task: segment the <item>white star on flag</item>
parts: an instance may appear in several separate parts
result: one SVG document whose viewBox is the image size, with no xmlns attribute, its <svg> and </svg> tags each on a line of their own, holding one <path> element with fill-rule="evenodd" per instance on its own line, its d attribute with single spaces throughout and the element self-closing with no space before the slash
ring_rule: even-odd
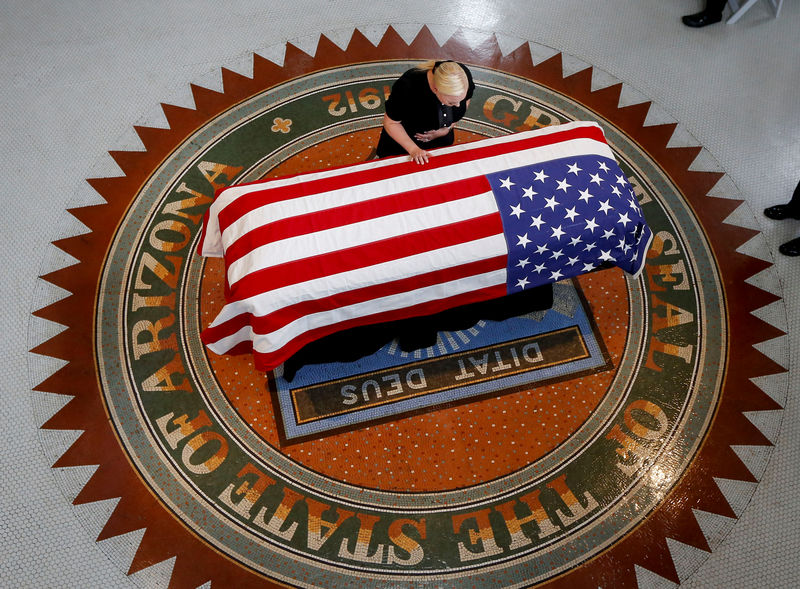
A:
<svg viewBox="0 0 800 589">
<path fill-rule="evenodd" d="M 579 199 L 587 203 L 588 204 L 590 198 L 594 197 L 592 196 L 594 195 L 590 194 L 588 189 L 586 189 L 579 191 L 580 194 Z"/>
<path fill-rule="evenodd" d="M 569 218 L 570 221 L 574 221 L 574 218 L 579 215 L 576 211 L 576 206 L 566 210 L 565 218 Z"/>
<path fill-rule="evenodd" d="M 531 187 L 525 188 L 523 192 L 523 197 L 527 198 L 531 200 L 533 199 L 533 196 L 537 194 L 533 189 L 532 185 Z"/>
<path fill-rule="evenodd" d="M 524 268 L 530 263 L 529 258 L 523 258 L 525 259 L 520 259 L 517 264 L 518 267 Z"/>
<path fill-rule="evenodd" d="M 605 172 L 608 172 L 609 170 L 609 169 L 605 162 L 601 161 L 599 163 L 599 168 Z"/>
<path fill-rule="evenodd" d="M 522 247 L 524 248 L 530 243 L 530 239 L 528 237 L 526 232 L 525 234 L 516 236 L 518 237 L 518 241 L 517 245 Z"/>
<path fill-rule="evenodd" d="M 609 205 L 609 200 L 605 200 L 607 201 L 601 201 L 599 207 L 600 205 L 599 211 L 604 212 L 602 213 L 608 214 L 609 211 L 613 210 L 613 206 Z"/>
<path fill-rule="evenodd" d="M 554 211 L 555 210 L 555 206 L 559 204 L 556 199 L 554 195 L 552 198 L 546 199 L 546 203 L 545 207 L 550 209 Z"/>
<path fill-rule="evenodd" d="M 517 287 L 524 289 L 529 283 L 528 279 L 524 277 L 522 279 L 518 280 L 517 285 Z"/>
<path fill-rule="evenodd" d="M 545 223 L 542 219 L 542 215 L 539 215 L 535 217 L 532 217 L 532 221 L 531 226 L 536 228 L 537 230 L 540 229 L 540 226 Z"/>
<path fill-rule="evenodd" d="M 594 229 L 596 229 L 599 225 L 595 222 L 595 218 L 594 217 L 591 219 L 586 221 L 586 225 L 585 230 L 589 230 L 593 233 Z"/>
<path fill-rule="evenodd" d="M 511 189 L 511 187 L 515 185 L 511 180 L 510 177 L 508 177 L 501 181 L 501 186 L 509 190 Z"/>
<path fill-rule="evenodd" d="M 519 219 L 521 215 L 521 214 L 525 212 L 522 208 L 521 203 L 520 205 L 512 206 L 512 211 L 509 215 L 515 216 Z"/>
<path fill-rule="evenodd" d="M 598 184 L 599 187 L 600 183 L 604 181 L 599 175 L 600 174 L 593 174 L 592 173 L 590 182 Z"/>
<path fill-rule="evenodd" d="M 568 173 L 572 173 L 576 175 L 583 169 L 579 168 L 577 163 L 574 163 L 568 166 Z"/>
<path fill-rule="evenodd" d="M 554 239 L 560 240 L 560 239 L 565 233 L 562 229 L 561 225 L 557 226 L 559 227 L 552 228 L 552 233 L 551 237 L 556 238 Z"/>
<path fill-rule="evenodd" d="M 571 187 L 571 185 L 567 183 L 567 181 L 565 177 L 563 180 L 558 182 L 557 184 L 558 184 L 557 188 L 558 190 L 562 190 L 567 193 L 567 188 Z"/>
<path fill-rule="evenodd" d="M 535 180 L 543 182 L 545 182 L 545 179 L 549 177 L 544 172 L 544 170 L 540 170 L 539 172 L 535 172 Z"/>
</svg>

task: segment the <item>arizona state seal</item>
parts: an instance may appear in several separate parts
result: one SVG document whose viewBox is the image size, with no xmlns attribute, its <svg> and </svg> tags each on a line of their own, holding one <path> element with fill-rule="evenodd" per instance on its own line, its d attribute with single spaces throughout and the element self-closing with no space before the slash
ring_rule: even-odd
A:
<svg viewBox="0 0 800 589">
<path fill-rule="evenodd" d="M 697 148 L 667 148 L 671 128 L 642 126 L 648 105 L 618 108 L 619 85 L 591 92 L 589 71 L 562 78 L 559 55 L 534 66 L 527 44 L 511 54 L 472 51 L 456 36 L 441 48 L 424 28 L 409 46 L 390 28 L 376 47 L 357 32 L 346 51 L 323 39 L 314 59 L 289 45 L 283 68 L 255 55 L 253 79 L 223 71 L 224 94 L 195 88 L 196 111 L 164 106 L 171 129 L 138 129 L 147 151 L 115 154 L 126 176 L 91 181 L 109 204 L 73 211 L 93 232 L 58 243 L 82 264 L 46 278 L 57 285 L 75 285 L 73 296 L 41 313 L 68 326 L 71 338 L 57 336 L 36 350 L 70 362 L 41 386 L 77 396 L 44 427 L 82 429 L 87 432 L 56 464 L 101 464 L 75 502 L 122 496 L 101 537 L 147 527 L 133 570 L 176 555 L 173 586 L 263 586 L 267 582 L 306 587 L 477 587 L 606 584 L 613 569 L 613 586 L 635 585 L 637 564 L 677 581 L 664 538 L 671 537 L 708 550 L 691 509 L 733 515 L 711 477 L 752 478 L 729 445 L 768 443 L 741 412 L 778 407 L 748 380 L 780 369 L 751 347 L 775 334 L 748 312 L 774 299 L 743 281 L 766 265 L 734 251 L 751 233 L 721 223 L 736 203 L 704 196 L 720 175 L 688 170 Z M 477 88 L 456 136 L 459 142 L 577 120 L 599 121 L 656 236 L 638 280 L 611 269 L 555 284 L 553 308 L 439 334 L 435 345 L 409 354 L 390 344 L 354 363 L 322 358 L 292 375 L 258 373 L 247 356 L 217 357 L 203 348 L 198 335 L 223 304 L 223 267 L 194 255 L 204 212 L 221 186 L 364 160 L 372 150 L 392 81 L 423 58 L 444 55 L 470 64 Z M 747 352 L 748 363 L 730 362 Z"/>
</svg>

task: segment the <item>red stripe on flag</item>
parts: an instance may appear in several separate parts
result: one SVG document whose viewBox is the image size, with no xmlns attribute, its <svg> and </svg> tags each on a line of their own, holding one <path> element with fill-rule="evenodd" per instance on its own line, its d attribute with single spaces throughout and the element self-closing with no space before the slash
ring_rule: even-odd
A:
<svg viewBox="0 0 800 589">
<path fill-rule="evenodd" d="M 228 266 L 248 253 L 265 244 L 301 235 L 306 235 L 317 232 L 390 215 L 454 201 L 491 191 L 491 187 L 485 176 L 477 176 L 443 185 L 397 193 L 363 202 L 349 204 L 335 208 L 293 216 L 262 225 L 242 236 L 225 249 L 225 259 Z"/>
<path fill-rule="evenodd" d="M 395 164 L 366 169 L 345 174 L 270 188 L 269 181 L 264 182 L 265 187 L 259 190 L 255 188 L 259 183 L 253 184 L 254 190 L 246 193 L 225 206 L 218 214 L 220 232 L 224 232 L 226 228 L 240 217 L 257 208 L 269 204 L 319 193 L 345 189 L 390 178 L 397 178 L 422 170 L 430 170 L 513 152 L 581 138 L 589 138 L 605 143 L 602 130 L 594 126 L 577 128 L 519 140 L 514 140 L 456 152 L 436 155 L 422 168 L 413 161 L 401 161 Z M 295 177 L 301 180 L 304 174 Z"/>
<path fill-rule="evenodd" d="M 229 302 L 242 300 L 272 290 L 338 273 L 350 271 L 391 261 L 437 249 L 452 246 L 503 233 L 502 221 L 498 212 L 456 223 L 445 225 L 386 239 L 376 241 L 366 244 L 299 260 L 292 261 L 251 272 L 235 283 L 228 293 Z"/>
<path fill-rule="evenodd" d="M 364 325 L 401 320 L 411 317 L 430 315 L 441 312 L 453 307 L 486 301 L 504 296 L 505 292 L 504 287 L 489 287 L 483 289 L 466 293 L 444 300 L 421 304 L 414 308 L 414 313 L 410 313 L 408 309 L 381 312 L 367 317 L 359 317 L 336 324 L 320 327 L 303 333 L 280 349 L 271 353 L 262 353 L 254 351 L 252 339 L 240 342 L 225 353 L 229 355 L 252 354 L 256 370 L 263 371 L 273 370 L 309 343 L 336 332 Z"/>
<path fill-rule="evenodd" d="M 250 315 L 249 322 L 256 334 L 270 333 L 306 316 L 369 301 L 439 284 L 504 269 L 506 265 L 506 256 L 495 256 L 495 257 L 441 269 L 426 273 L 375 284 L 333 294 L 329 296 L 302 302 L 279 309 L 261 317 Z M 237 329 L 226 334 L 226 336 L 237 331 L 244 326 L 240 325 Z"/>
<path fill-rule="evenodd" d="M 449 298 L 416 305 L 413 309 L 409 308 L 378 313 L 367 317 L 360 317 L 338 323 L 334 325 L 329 325 L 304 332 L 280 349 L 271 353 L 262 353 L 253 351 L 252 341 L 242 342 L 246 345 L 236 348 L 253 352 L 255 369 L 262 371 L 273 370 L 308 343 L 341 330 L 364 325 L 405 319 L 412 317 L 431 315 L 455 307 L 502 297 L 506 294 L 505 286 L 501 285 L 469 292 Z"/>
<path fill-rule="evenodd" d="M 335 309 L 383 297 L 504 268 L 505 256 L 492 258 L 388 283 L 378 284 L 312 301 L 307 301 L 276 311 L 265 317 L 255 317 L 249 313 L 243 313 L 218 326 L 208 328 L 202 332 L 201 339 L 207 345 L 229 336 L 250 325 L 255 333 L 270 333 L 296 320 L 311 314 Z M 309 330 L 300 329 L 298 335 L 271 354 L 259 354 L 263 358 L 255 362 L 268 362 L 272 364 L 260 370 L 273 368 L 289 357 L 307 343 L 322 336 L 350 327 L 435 313 L 456 306 L 501 297 L 506 294 L 505 283 L 431 301 L 415 304 L 398 309 L 360 316 Z M 253 350 L 252 341 L 249 339 L 238 343 L 226 353 L 238 353 Z"/>
<path fill-rule="evenodd" d="M 506 268 L 506 256 L 497 256 L 490 258 L 388 282 L 379 283 L 335 294 L 317 299 L 304 301 L 276 310 L 264 316 L 256 316 L 251 313 L 242 313 L 219 325 L 207 328 L 202 335 L 210 341 L 217 341 L 233 334 L 246 325 L 251 325 L 255 334 L 265 334 L 273 332 L 305 316 L 414 290 Z M 506 288 L 504 281 L 502 287 Z"/>
</svg>

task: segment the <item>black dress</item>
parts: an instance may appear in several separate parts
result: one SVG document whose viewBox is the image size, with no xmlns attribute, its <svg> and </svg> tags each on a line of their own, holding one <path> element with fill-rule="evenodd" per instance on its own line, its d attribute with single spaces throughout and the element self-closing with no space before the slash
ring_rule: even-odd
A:
<svg viewBox="0 0 800 589">
<path fill-rule="evenodd" d="M 426 150 L 451 145 L 455 142 L 452 128 L 446 135 L 427 142 L 422 142 L 415 139 L 415 134 L 450 126 L 463 117 L 466 111 L 466 102 L 472 97 L 475 87 L 471 73 L 465 65 L 459 64 L 465 71 L 468 82 L 468 89 L 465 99 L 456 107 L 444 107 L 430 88 L 427 77 L 427 70 L 412 69 L 407 71 L 393 84 L 391 93 L 385 104 L 386 115 L 392 120 L 400 122 L 408 135 L 416 144 Z M 406 150 L 389 136 L 384 128 L 381 133 L 376 152 L 378 157 L 383 157 L 407 154 Z"/>
</svg>

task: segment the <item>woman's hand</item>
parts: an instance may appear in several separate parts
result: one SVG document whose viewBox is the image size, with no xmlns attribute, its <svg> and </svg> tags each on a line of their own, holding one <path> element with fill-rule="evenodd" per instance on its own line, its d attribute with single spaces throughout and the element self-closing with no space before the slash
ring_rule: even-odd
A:
<svg viewBox="0 0 800 589">
<path fill-rule="evenodd" d="M 419 164 L 424 164 L 428 162 L 429 155 L 428 152 L 416 145 L 406 132 L 401 123 L 393 120 L 384 113 L 383 126 L 389 136 L 405 149 L 410 156 L 412 160 Z"/>
<path fill-rule="evenodd" d="M 413 149 L 409 152 L 410 158 L 418 164 L 424 164 L 428 162 L 429 157 L 429 153 L 415 145 Z"/>
<path fill-rule="evenodd" d="M 450 131 L 450 127 L 443 127 L 443 128 L 415 134 L 415 139 L 419 141 L 428 142 L 432 140 L 445 135 Z"/>
</svg>

